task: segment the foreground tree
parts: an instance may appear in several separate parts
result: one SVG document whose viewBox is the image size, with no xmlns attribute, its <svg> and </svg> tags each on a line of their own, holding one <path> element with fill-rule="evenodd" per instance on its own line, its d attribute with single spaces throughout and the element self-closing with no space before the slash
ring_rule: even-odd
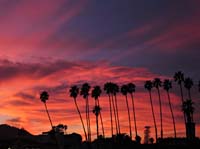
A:
<svg viewBox="0 0 200 149">
<path fill-rule="evenodd" d="M 184 86 L 188 91 L 188 96 L 191 101 L 191 89 L 193 85 L 193 83 L 192 79 L 188 77 L 188 79 L 187 77 L 184 81 Z"/>
<path fill-rule="evenodd" d="M 180 88 L 181 96 L 181 104 L 183 105 L 184 100 L 183 95 L 183 89 L 182 85 L 184 81 L 184 74 L 180 71 L 179 71 L 175 73 L 174 76 L 174 81 L 177 82 Z M 186 128 L 186 117 L 184 112 L 183 113 L 185 126 Z"/>
<path fill-rule="evenodd" d="M 159 78 L 155 78 L 153 82 L 153 86 L 157 89 L 157 91 L 159 99 L 160 115 L 160 119 L 161 129 L 161 140 L 163 137 L 163 127 L 162 114 L 162 106 L 161 102 L 160 91 L 159 86 L 160 88 L 162 83 L 161 80 Z"/>
<path fill-rule="evenodd" d="M 184 112 L 187 116 L 187 122 L 189 123 L 193 122 L 193 117 L 194 109 L 193 104 L 194 104 L 191 99 L 187 99 L 186 102 L 185 100 L 182 106 L 183 113 Z"/>
<path fill-rule="evenodd" d="M 110 111 L 110 118 L 111 132 L 111 138 L 113 135 L 113 125 L 112 112 L 112 108 L 111 97 L 112 83 L 110 82 L 108 82 L 104 84 L 104 91 L 105 91 L 109 98 L 109 105 L 110 109 L 109 107 Z"/>
<path fill-rule="evenodd" d="M 95 100 L 95 107 L 98 107 L 96 106 L 100 107 L 100 105 L 99 98 L 102 92 L 101 88 L 99 87 L 101 86 L 95 86 L 92 91 L 92 96 Z M 105 137 L 104 129 L 102 116 L 101 111 L 100 109 L 99 112 L 100 118 L 102 129 L 103 137 Z M 94 112 L 94 109 L 93 110 Z"/>
<path fill-rule="evenodd" d="M 47 115 L 50 122 L 51 127 L 53 130 L 53 126 L 51 118 L 49 113 L 48 110 L 46 103 L 46 102 L 49 98 L 49 96 L 48 92 L 44 91 L 40 94 L 40 98 L 41 100 L 44 104 Z"/>
<path fill-rule="evenodd" d="M 91 132 L 90 123 L 90 119 L 89 104 L 89 98 L 88 100 L 89 95 L 89 91 L 91 87 L 90 86 L 88 83 L 84 83 L 82 86 L 81 90 L 80 95 L 82 95 L 86 102 L 86 108 L 85 106 L 86 116 L 87 128 L 88 132 L 87 130 L 88 134 L 88 141 L 91 142 Z"/>
<path fill-rule="evenodd" d="M 167 79 L 165 81 L 164 79 L 163 87 L 166 92 L 168 97 L 168 101 L 169 105 L 172 118 L 173 122 L 174 134 L 175 139 L 176 137 L 176 128 L 174 116 L 172 107 L 171 102 L 169 91 L 172 87 L 172 82 Z"/>
<path fill-rule="evenodd" d="M 131 139 L 132 139 L 132 133 L 131 124 L 130 113 L 128 101 L 127 95 L 128 93 L 128 86 L 127 85 L 123 85 L 121 88 L 121 93 L 125 96 L 126 100 L 126 102 L 128 114 L 129 128 L 129 132 L 130 130 L 129 134 Z"/>
<path fill-rule="evenodd" d="M 156 142 L 158 138 L 157 135 L 157 127 L 156 123 L 154 110 L 153 105 L 151 91 L 153 87 L 153 83 L 149 80 L 145 82 L 144 88 L 148 90 L 149 94 L 151 107 L 154 124 L 155 132 Z"/>
<path fill-rule="evenodd" d="M 70 98 L 71 96 L 74 100 L 75 105 L 80 118 L 84 133 L 86 141 L 88 141 L 87 136 L 86 130 L 84 124 L 82 116 L 77 103 L 77 97 L 79 93 L 79 88 L 75 85 L 71 87 L 69 91 L 70 93 Z"/>
<path fill-rule="evenodd" d="M 200 82 L 199 80 L 198 87 L 199 93 L 200 91 Z"/>
<path fill-rule="evenodd" d="M 101 110 L 100 106 L 96 105 L 93 109 L 93 113 L 95 114 L 96 118 L 96 126 L 97 136 L 97 140 L 99 136 L 99 131 L 98 118 L 99 115 Z"/>
<path fill-rule="evenodd" d="M 136 88 L 135 84 L 131 83 L 129 83 L 128 86 L 128 92 L 131 96 L 132 102 L 132 106 L 134 119 L 135 133 L 136 133 L 135 140 L 138 135 L 137 130 L 136 120 L 135 107 L 133 95 L 134 91 L 135 93 L 135 88 Z"/>
<path fill-rule="evenodd" d="M 112 91 L 114 98 L 113 103 L 114 101 L 114 106 L 113 104 L 115 111 L 115 115 L 116 119 L 115 117 L 116 121 L 116 130 L 117 134 L 120 134 L 121 133 L 120 128 L 119 115 L 118 110 L 119 112 L 118 108 L 118 104 L 117 100 L 118 102 L 117 97 L 117 93 L 119 93 L 119 87 L 116 83 L 112 83 Z"/>
</svg>

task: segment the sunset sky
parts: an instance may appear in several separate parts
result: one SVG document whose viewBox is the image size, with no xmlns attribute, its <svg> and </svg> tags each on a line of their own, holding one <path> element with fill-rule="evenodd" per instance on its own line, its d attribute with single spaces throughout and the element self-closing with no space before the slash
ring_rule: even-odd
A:
<svg viewBox="0 0 200 149">
<path fill-rule="evenodd" d="M 163 80 L 167 78 L 172 79 L 175 72 L 180 70 L 184 72 L 185 76 L 193 78 L 194 84 L 192 91 L 192 97 L 195 109 L 194 118 L 196 125 L 196 135 L 200 138 L 200 93 L 198 92 L 197 83 L 200 79 L 200 67 L 199 63 L 200 55 L 200 0 L 194 0 L 78 0 L 0 0 L 0 98 L 1 102 L 0 109 L 0 124 L 6 123 L 20 128 L 22 127 L 34 134 L 39 134 L 50 129 L 50 125 L 42 103 L 39 98 L 40 92 L 44 90 L 48 91 L 50 96 L 47 105 L 54 125 L 61 123 L 68 125 L 68 133 L 74 132 L 83 134 L 81 124 L 72 98 L 69 97 L 69 88 L 73 85 L 78 85 L 80 88 L 83 83 L 88 82 L 92 87 L 99 84 L 102 88 L 104 83 L 111 81 L 120 85 L 131 82 L 136 84 L 135 102 L 137 123 L 140 137 L 144 136 L 144 126 L 148 125 L 151 126 L 151 136 L 154 137 L 153 121 L 152 118 L 148 93 L 144 88 L 144 82 L 158 77 Z M 178 137 L 185 136 L 183 116 L 181 110 L 181 102 L 179 89 L 177 84 L 173 82 L 173 88 L 171 95 L 177 126 Z M 173 127 L 166 92 L 161 89 L 161 97 L 163 108 L 163 119 L 164 137 L 168 137 L 173 136 Z M 121 127 L 123 132 L 128 133 L 128 120 L 125 99 L 120 93 L 118 96 L 120 115 L 119 113 Z M 110 136 L 110 123 L 108 98 L 104 92 L 100 98 L 106 131 L 106 136 Z M 158 126 L 158 131 L 160 136 L 160 121 L 157 91 L 153 88 L 153 98 Z M 95 115 L 91 112 L 92 130 L 93 138 L 96 137 Z M 80 95 L 77 100 L 81 109 L 84 119 L 85 117 L 84 108 L 85 104 L 84 100 Z M 91 110 L 94 105 L 94 99 L 90 98 Z M 187 93 L 184 88 L 184 98 L 187 99 Z"/>
</svg>

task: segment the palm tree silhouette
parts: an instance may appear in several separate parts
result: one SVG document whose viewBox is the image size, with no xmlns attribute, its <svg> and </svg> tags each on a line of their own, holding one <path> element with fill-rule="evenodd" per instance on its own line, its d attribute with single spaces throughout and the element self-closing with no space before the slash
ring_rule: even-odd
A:
<svg viewBox="0 0 200 149">
<path fill-rule="evenodd" d="M 198 87 L 199 93 L 200 91 L 200 82 L 199 80 Z"/>
<path fill-rule="evenodd" d="M 136 88 L 135 84 L 131 83 L 129 83 L 128 86 L 128 92 L 131 96 L 132 101 L 132 105 L 134 120 L 135 130 L 136 134 L 135 139 L 138 135 L 137 130 L 136 120 L 135 107 L 133 96 L 134 91 L 135 93 L 135 88 Z"/>
<path fill-rule="evenodd" d="M 116 114 L 116 122 L 117 126 L 116 124 L 117 128 L 116 126 L 117 130 L 117 134 L 120 134 L 121 133 L 120 129 L 120 125 L 119 118 L 118 109 L 117 96 L 116 96 L 119 91 L 119 86 L 115 83 L 112 84 L 113 88 L 113 95 L 115 100 L 114 101 L 115 105 L 113 106 L 115 106 Z"/>
<path fill-rule="evenodd" d="M 85 136 L 86 141 L 88 141 L 87 136 L 86 130 L 84 124 L 82 116 L 77 103 L 77 100 L 76 100 L 79 93 L 79 88 L 75 85 L 71 87 L 69 91 L 70 93 L 70 98 L 71 96 L 74 100 L 75 105 L 80 118 L 82 125 Z"/>
<path fill-rule="evenodd" d="M 188 77 L 189 78 L 185 78 L 184 82 L 184 86 L 188 91 L 188 96 L 191 101 L 191 89 L 193 85 L 193 83 L 192 79 Z"/>
<path fill-rule="evenodd" d="M 187 100 L 183 102 L 182 108 L 183 112 L 187 115 L 187 122 L 189 123 L 193 122 L 193 115 L 194 109 L 193 104 L 194 104 L 191 99 L 187 99 Z"/>
<path fill-rule="evenodd" d="M 155 78 L 153 82 L 153 86 L 157 89 L 159 100 L 160 113 L 160 117 L 161 131 L 161 140 L 163 137 L 163 128 L 162 115 L 162 107 L 160 93 L 159 86 L 160 88 L 162 83 L 161 80 L 159 78 Z"/>
<path fill-rule="evenodd" d="M 89 104 L 89 100 L 88 99 L 89 95 L 89 91 L 91 87 L 90 86 L 88 83 L 84 83 L 82 86 L 81 90 L 80 95 L 82 95 L 86 102 L 86 108 L 85 106 L 86 114 L 86 120 L 87 124 L 88 136 L 88 141 L 91 142 L 91 132 L 90 123 L 90 119 Z"/>
<path fill-rule="evenodd" d="M 169 91 L 172 87 L 172 82 L 167 79 L 165 81 L 164 79 L 163 85 L 164 91 L 165 89 L 168 97 L 168 101 L 170 109 L 173 122 L 174 134 L 175 139 L 176 137 L 176 129 L 174 116 L 172 107 L 171 102 Z"/>
<path fill-rule="evenodd" d="M 46 112 L 48 116 L 48 118 L 50 122 L 51 127 L 53 130 L 53 125 L 52 121 L 50 117 L 50 115 L 48 111 L 47 104 L 46 106 L 46 102 L 49 98 L 49 95 L 47 91 L 43 91 L 40 95 L 40 99 L 44 104 Z"/>
<path fill-rule="evenodd" d="M 98 117 L 100 113 L 101 109 L 99 105 L 95 105 L 95 107 L 93 109 L 93 113 L 95 114 L 96 118 L 96 122 L 97 136 L 97 140 L 99 136 L 99 128 L 98 121 Z"/>
<path fill-rule="evenodd" d="M 174 81 L 177 82 L 180 88 L 181 95 L 181 99 L 182 103 L 181 102 L 182 106 L 184 101 L 183 94 L 183 89 L 182 84 L 184 81 L 184 74 L 180 71 L 179 71 L 175 73 L 174 76 Z M 185 125 L 186 128 L 186 119 L 185 114 L 183 111 L 183 113 Z"/>
<path fill-rule="evenodd" d="M 127 85 L 123 85 L 121 88 L 121 93 L 125 96 L 126 100 L 126 102 L 128 114 L 129 125 L 130 137 L 132 140 L 132 136 L 131 123 L 130 114 L 128 100 L 127 96 L 128 92 L 128 86 Z"/>
<path fill-rule="evenodd" d="M 152 113 L 154 124 L 155 130 L 155 132 L 156 142 L 158 138 L 157 135 L 157 127 L 155 117 L 153 105 L 151 91 L 153 87 L 153 85 L 152 81 L 149 80 L 145 82 L 144 88 L 148 90 L 150 99 Z"/>
<path fill-rule="evenodd" d="M 96 106 L 100 107 L 99 96 L 101 95 L 102 91 L 100 87 L 101 86 L 95 86 L 92 91 L 92 96 L 95 100 L 95 108 Z M 105 137 L 104 129 L 102 116 L 101 111 L 100 109 L 99 113 L 101 122 L 102 129 L 103 137 Z"/>
<path fill-rule="evenodd" d="M 110 113 L 111 129 L 111 136 L 113 136 L 113 126 L 112 113 L 112 109 L 111 96 L 112 83 L 110 82 L 108 82 L 104 84 L 104 91 L 106 91 L 107 96 L 108 94 L 109 99 Z"/>
</svg>

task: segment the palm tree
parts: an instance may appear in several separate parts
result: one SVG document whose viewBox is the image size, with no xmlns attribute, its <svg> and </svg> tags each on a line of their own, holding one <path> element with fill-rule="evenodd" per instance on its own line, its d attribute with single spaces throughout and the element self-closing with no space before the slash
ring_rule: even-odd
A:
<svg viewBox="0 0 200 149">
<path fill-rule="evenodd" d="M 117 127 L 117 133 L 120 134 L 121 133 L 120 128 L 119 118 L 118 109 L 117 96 L 116 96 L 119 91 L 119 86 L 115 83 L 113 83 L 113 94 L 115 101 L 114 99 L 115 103 L 115 106 L 114 104 L 116 111 L 116 117 L 117 123 L 116 121 Z"/>
<path fill-rule="evenodd" d="M 108 82 L 104 84 L 104 91 L 106 91 L 107 96 L 108 94 L 109 99 L 110 113 L 111 129 L 111 136 L 113 136 L 113 126 L 112 113 L 112 109 L 111 96 L 112 83 L 110 82 Z"/>
<path fill-rule="evenodd" d="M 86 110 L 85 108 L 86 112 L 86 118 L 88 133 L 88 141 L 91 142 L 91 134 L 90 121 L 89 106 L 89 100 L 88 99 L 89 95 L 89 91 L 91 87 L 90 86 L 88 83 L 84 83 L 82 86 L 81 90 L 80 95 L 82 95 L 86 102 Z"/>
<path fill-rule="evenodd" d="M 193 85 L 193 83 L 192 79 L 188 77 L 189 78 L 185 78 L 184 83 L 184 87 L 188 90 L 188 94 L 190 100 L 191 98 L 191 92 L 190 92 Z"/>
<path fill-rule="evenodd" d="M 74 100 L 75 105 L 80 118 L 82 125 L 85 136 L 86 141 L 89 141 L 87 139 L 87 135 L 86 131 L 82 117 L 82 116 L 77 103 L 77 100 L 76 100 L 79 93 L 79 88 L 75 85 L 76 86 L 72 86 L 69 91 L 70 93 L 70 98 L 71 96 Z"/>
<path fill-rule="evenodd" d="M 181 102 L 182 106 L 184 101 L 183 95 L 183 91 L 182 84 L 184 81 L 184 74 L 180 71 L 179 71 L 175 73 L 174 76 L 174 81 L 177 82 L 180 88 L 181 96 L 181 100 L 182 104 Z M 183 113 L 185 126 L 186 128 L 186 117 L 184 112 Z"/>
<path fill-rule="evenodd" d="M 161 140 L 163 137 L 163 129 L 162 116 L 162 107 L 160 93 L 159 86 L 160 88 L 162 83 L 161 80 L 159 78 L 155 78 L 153 82 L 153 86 L 157 89 L 159 100 L 160 113 L 160 117 L 161 131 Z"/>
<path fill-rule="evenodd" d="M 95 107 L 98 106 L 100 107 L 99 98 L 100 94 L 101 96 L 102 91 L 100 87 L 101 86 L 95 86 L 92 91 L 92 96 L 95 100 Z M 99 112 L 101 123 L 103 135 L 104 138 L 105 136 L 104 129 L 102 115 L 100 110 Z"/>
<path fill-rule="evenodd" d="M 164 79 L 163 85 L 164 91 L 165 89 L 168 97 L 168 101 L 170 109 L 173 122 L 174 134 L 175 139 L 176 137 L 176 129 L 174 116 L 172 108 L 170 96 L 169 91 L 172 87 L 172 82 L 167 79 L 165 81 Z"/>
<path fill-rule="evenodd" d="M 128 86 L 127 85 L 123 85 L 121 88 L 121 92 L 126 98 L 126 102 L 128 114 L 129 125 L 130 137 L 132 140 L 132 136 L 131 123 L 130 114 L 128 100 L 127 96 L 128 92 Z"/>
<path fill-rule="evenodd" d="M 194 109 L 193 104 L 194 104 L 191 99 L 187 99 L 186 102 L 185 100 L 182 106 L 182 109 L 185 114 L 186 116 L 187 114 L 187 122 L 189 123 L 193 122 L 193 115 Z"/>
<path fill-rule="evenodd" d="M 129 83 L 128 86 L 128 92 L 131 96 L 132 102 L 133 114 L 134 118 L 134 122 L 136 135 L 135 137 L 139 136 L 138 135 L 137 130 L 136 120 L 135 107 L 134 103 L 133 94 L 135 92 L 135 88 L 136 88 L 135 84 L 131 83 Z"/>
<path fill-rule="evenodd" d="M 95 114 L 96 118 L 96 125 L 97 129 L 96 127 L 97 131 L 97 140 L 99 136 L 99 130 L 98 121 L 98 117 L 100 113 L 101 109 L 100 106 L 96 105 L 95 106 L 93 109 L 93 113 Z"/>
<path fill-rule="evenodd" d="M 47 104 L 46 106 L 46 102 L 49 98 L 49 96 L 48 92 L 44 91 L 40 94 L 40 99 L 44 104 L 46 112 L 48 116 L 48 118 L 50 122 L 50 124 L 53 130 L 53 126 L 52 121 L 50 117 L 50 115 L 48 111 Z"/>
<path fill-rule="evenodd" d="M 199 93 L 200 91 L 200 82 L 199 80 L 198 87 Z"/>
<path fill-rule="evenodd" d="M 149 80 L 145 82 L 144 88 L 148 90 L 150 98 L 151 107 L 153 119 L 154 123 L 155 131 L 156 142 L 157 141 L 157 137 L 158 139 L 157 134 L 157 127 L 155 117 L 153 105 L 151 91 L 153 87 L 153 85 L 152 81 Z"/>
</svg>

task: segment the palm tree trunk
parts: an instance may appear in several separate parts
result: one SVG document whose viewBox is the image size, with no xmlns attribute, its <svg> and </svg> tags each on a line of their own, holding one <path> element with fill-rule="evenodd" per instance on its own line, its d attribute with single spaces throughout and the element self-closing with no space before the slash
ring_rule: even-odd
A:
<svg viewBox="0 0 200 149">
<path fill-rule="evenodd" d="M 182 83 L 180 81 L 180 88 L 181 94 L 182 106 L 184 102 L 183 94 Z M 187 124 L 186 120 L 186 116 L 184 112 L 183 111 L 185 125 L 185 131 L 186 129 L 186 122 Z"/>
<path fill-rule="evenodd" d="M 97 140 L 99 136 L 99 132 L 98 119 L 98 115 L 96 115 L 96 123 L 97 135 Z"/>
<path fill-rule="evenodd" d="M 130 135 L 131 140 L 132 138 L 132 133 L 131 124 L 130 113 L 129 108 L 127 95 L 125 95 L 126 99 L 127 109 L 128 113 L 129 125 L 129 129 L 130 133 L 129 131 Z"/>
<path fill-rule="evenodd" d="M 88 140 L 87 137 L 86 131 L 82 117 L 80 111 L 78 107 L 78 105 L 76 101 L 76 98 L 74 98 L 75 105 L 79 115 L 82 125 L 84 131 L 86 142 Z"/>
<path fill-rule="evenodd" d="M 105 137 L 104 127 L 103 122 L 101 111 L 100 112 L 100 118 L 102 129 L 103 137 Z M 99 107 L 100 106 L 99 99 L 97 99 L 97 103 Z"/>
<path fill-rule="evenodd" d="M 160 119 L 161 129 L 161 139 L 163 139 L 163 129 L 162 116 L 162 107 L 160 93 L 159 88 L 157 88 L 159 99 L 160 115 Z"/>
<path fill-rule="evenodd" d="M 46 112 L 48 116 L 48 118 L 50 122 L 50 124 L 53 130 L 53 126 L 52 119 L 51 121 L 50 115 L 47 108 L 46 102 L 44 102 Z"/>
<path fill-rule="evenodd" d="M 121 133 L 120 128 L 119 116 L 118 112 L 118 109 L 117 98 L 115 94 L 115 101 L 116 111 L 117 117 L 118 131 L 119 135 Z"/>
<path fill-rule="evenodd" d="M 167 90 L 168 100 L 169 104 L 172 118 L 173 122 L 174 134 L 175 139 L 176 137 L 176 132 L 175 121 L 173 112 L 170 98 L 169 92 Z"/>
<path fill-rule="evenodd" d="M 110 110 L 110 114 L 111 128 L 111 138 L 113 135 L 113 125 L 112 114 L 112 110 L 111 99 L 110 94 L 108 94 L 109 98 L 109 102 Z"/>
<path fill-rule="evenodd" d="M 114 114 L 115 122 L 116 130 L 116 134 L 118 134 L 118 127 L 117 123 L 116 112 L 115 105 L 113 97 L 115 95 L 112 95 L 112 103 Z"/>
<path fill-rule="evenodd" d="M 189 88 L 188 90 L 188 94 L 190 101 L 191 99 L 191 93 Z"/>
<path fill-rule="evenodd" d="M 90 116 L 89 105 L 89 101 L 87 96 L 87 101 L 88 107 L 87 105 L 88 111 L 88 128 L 89 140 L 91 143 L 91 133 L 90 120 Z"/>
<path fill-rule="evenodd" d="M 155 131 L 156 143 L 158 138 L 157 133 L 157 127 L 155 117 L 153 105 L 152 98 L 151 91 L 149 91 L 150 100 L 152 113 L 154 123 Z"/>
<path fill-rule="evenodd" d="M 89 141 L 89 130 L 88 117 L 88 106 L 87 97 L 85 100 L 86 104 L 85 102 L 86 106 L 85 109 L 86 113 L 86 117 L 87 131 L 87 141 Z"/>
<path fill-rule="evenodd" d="M 133 94 L 131 93 L 132 104 L 133 110 L 134 122 L 135 128 L 136 136 L 138 136 L 137 131 L 136 118 L 135 111 L 135 107 L 134 103 Z"/>
<path fill-rule="evenodd" d="M 49 118 L 50 124 L 51 126 L 53 131 L 54 131 L 53 127 L 53 125 L 52 121 L 50 117 L 50 115 L 48 111 L 48 109 L 45 101 L 44 103 L 45 107 L 47 115 L 48 115 L 48 120 Z M 61 147 L 59 143 L 58 139 L 55 133 L 55 131 L 54 133 L 56 144 L 57 146 L 58 144 L 59 149 L 61 149 Z"/>
</svg>

